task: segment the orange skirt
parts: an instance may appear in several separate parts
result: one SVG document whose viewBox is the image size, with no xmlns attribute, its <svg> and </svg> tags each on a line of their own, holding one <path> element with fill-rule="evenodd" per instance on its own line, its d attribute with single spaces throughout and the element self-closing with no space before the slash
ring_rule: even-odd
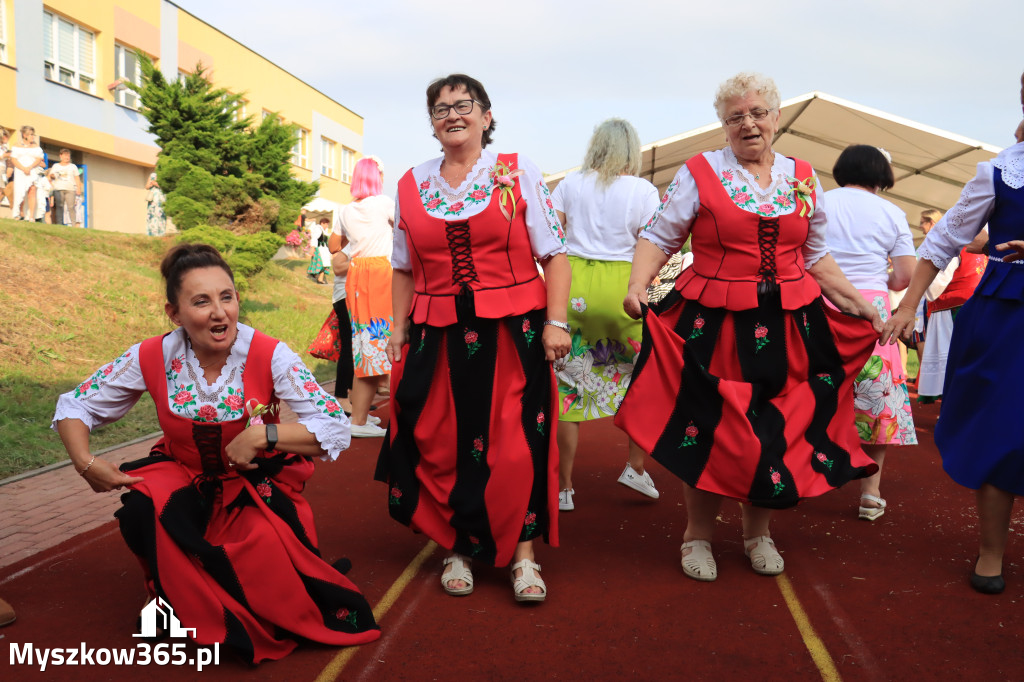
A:
<svg viewBox="0 0 1024 682">
<path fill-rule="evenodd" d="M 354 373 L 355 377 L 370 377 L 390 374 L 391 367 L 386 355 L 386 348 L 390 338 L 393 325 L 392 292 L 392 267 L 386 256 L 372 257 L 357 257 L 352 259 L 346 281 L 346 300 L 351 320 L 353 341 L 352 345 Z"/>
</svg>

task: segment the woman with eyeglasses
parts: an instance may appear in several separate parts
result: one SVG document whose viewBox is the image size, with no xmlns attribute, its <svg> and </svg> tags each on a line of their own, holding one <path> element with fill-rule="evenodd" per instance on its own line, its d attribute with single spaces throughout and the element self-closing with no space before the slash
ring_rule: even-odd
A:
<svg viewBox="0 0 1024 682">
<path fill-rule="evenodd" d="M 615 421 L 647 452 L 686 483 L 687 524 L 681 549 L 684 574 L 698 581 L 713 581 L 718 575 L 710 544 L 723 498 L 741 501 L 744 552 L 756 574 L 777 575 L 785 566 L 770 533 L 771 513 L 873 473 L 879 468 L 863 453 L 854 424 L 852 384 L 868 357 L 882 327 L 878 313 L 847 280 L 827 251 L 825 240 L 826 217 L 815 175 L 809 163 L 777 154 L 771 147 L 779 126 L 780 96 L 771 78 L 742 72 L 720 85 L 714 103 L 729 145 L 722 150 L 695 155 L 678 171 L 653 218 L 640 234 L 624 305 L 630 316 L 644 316 L 644 338 L 639 361 Z M 690 237 L 694 264 L 679 275 L 673 291 L 653 309 L 647 309 L 647 288 L 663 264 Z M 823 293 L 840 311 L 824 304 Z"/>
<path fill-rule="evenodd" d="M 495 123 L 488 96 L 481 82 L 460 73 L 431 82 L 427 90 L 427 111 L 444 155 L 413 168 L 399 180 L 392 262 L 394 326 L 387 351 L 392 363 L 391 415 L 389 433 L 379 459 L 377 478 L 388 483 L 388 508 L 394 519 L 431 538 L 451 553 L 443 562 L 442 587 L 451 596 L 469 595 L 474 589 L 472 563 L 509 566 L 516 601 L 542 602 L 548 593 L 535 559 L 533 541 L 538 537 L 557 547 L 558 460 L 555 439 L 557 393 L 551 363 L 567 354 L 572 342 L 566 325 L 570 272 L 562 230 L 539 169 L 523 155 L 490 152 Z"/>
</svg>

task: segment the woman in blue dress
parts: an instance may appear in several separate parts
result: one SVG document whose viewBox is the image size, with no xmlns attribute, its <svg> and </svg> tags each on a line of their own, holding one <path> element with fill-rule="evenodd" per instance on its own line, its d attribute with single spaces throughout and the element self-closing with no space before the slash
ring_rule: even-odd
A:
<svg viewBox="0 0 1024 682">
<path fill-rule="evenodd" d="M 1024 337 L 1024 142 L 1019 141 L 988 162 L 979 163 L 976 176 L 966 185 L 957 204 L 932 228 L 918 252 L 919 259 L 907 292 L 893 317 L 886 323 L 881 340 L 894 343 L 897 337 L 913 330 L 914 312 L 925 290 L 940 270 L 988 223 L 991 244 L 995 245 L 980 283 L 956 319 L 949 350 L 941 413 L 934 435 L 947 473 L 958 483 L 976 491 L 980 537 L 979 555 L 970 577 L 971 587 L 985 594 L 1000 594 L 1005 588 L 1002 565 L 1015 495 L 1024 495 L 1024 432 L 1006 428 L 1020 421 L 1020 399 L 1012 379 L 1024 368 L 1020 353 L 1020 339 Z"/>
</svg>

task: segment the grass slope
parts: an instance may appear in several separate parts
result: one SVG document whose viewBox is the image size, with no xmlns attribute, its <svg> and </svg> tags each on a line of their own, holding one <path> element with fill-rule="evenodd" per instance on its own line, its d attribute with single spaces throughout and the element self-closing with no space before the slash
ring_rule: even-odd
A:
<svg viewBox="0 0 1024 682">
<path fill-rule="evenodd" d="M 49 428 L 58 395 L 67 391 L 137 342 L 173 329 L 164 312 L 164 294 L 158 267 L 163 254 L 175 243 L 172 239 L 0 220 L 0 397 L 0 478 L 59 461 L 66 456 L 57 434 Z M 242 297 L 241 321 L 282 340 L 301 355 L 330 312 L 332 289 L 312 283 L 305 275 L 306 261 L 276 261 L 250 280 L 250 290 Z M 152 402 L 146 395 L 121 421 L 94 431 L 92 445 L 94 451 L 159 430 Z M 303 355 L 314 374 L 321 380 L 334 379 L 334 364 Z"/>
</svg>

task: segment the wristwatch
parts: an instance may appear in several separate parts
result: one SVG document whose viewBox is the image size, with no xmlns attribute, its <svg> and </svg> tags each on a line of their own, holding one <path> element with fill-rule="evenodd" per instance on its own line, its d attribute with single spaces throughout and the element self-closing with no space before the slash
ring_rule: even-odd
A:
<svg viewBox="0 0 1024 682">
<path fill-rule="evenodd" d="M 271 452 L 275 451 L 278 440 L 277 424 L 265 424 L 266 431 L 267 445 L 265 449 L 267 452 Z"/>
<path fill-rule="evenodd" d="M 571 328 L 567 323 L 554 320 L 545 320 L 543 324 L 553 326 L 563 330 L 571 335 Z"/>
</svg>

